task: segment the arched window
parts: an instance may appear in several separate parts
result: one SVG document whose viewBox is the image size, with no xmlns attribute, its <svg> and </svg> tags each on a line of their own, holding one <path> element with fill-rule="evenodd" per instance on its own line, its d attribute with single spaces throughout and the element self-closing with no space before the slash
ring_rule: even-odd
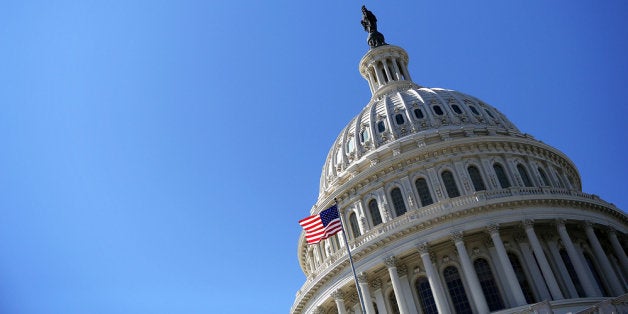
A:
<svg viewBox="0 0 628 314">
<path fill-rule="evenodd" d="M 360 138 L 362 143 L 368 142 L 370 138 L 368 129 L 363 129 L 360 134 Z"/>
<path fill-rule="evenodd" d="M 535 303 L 535 299 L 532 291 L 526 276 L 522 265 L 518 257 L 512 253 L 508 253 L 508 257 L 512 266 L 516 276 L 525 298 L 527 303 L 530 304 Z"/>
<path fill-rule="evenodd" d="M 389 295 L 389 300 L 391 311 L 394 314 L 400 314 L 400 309 L 399 309 L 396 297 L 394 293 L 394 291 L 391 291 Z"/>
<path fill-rule="evenodd" d="M 460 196 L 460 194 L 454 178 L 452 173 L 449 171 L 444 171 L 441 175 L 446 190 L 449 198 L 450 197 L 451 198 Z"/>
<path fill-rule="evenodd" d="M 538 167 L 538 171 L 540 176 L 541 176 L 542 184 L 544 186 L 550 186 L 550 181 L 549 181 L 547 176 L 545 172 L 542 168 Z"/>
<path fill-rule="evenodd" d="M 486 190 L 486 188 L 481 175 L 480 172 L 477 167 L 473 166 L 469 166 L 467 170 L 470 177 L 475 190 L 475 191 L 479 191 Z"/>
<path fill-rule="evenodd" d="M 376 226 L 383 222 L 382 221 L 382 220 L 378 205 L 376 200 L 374 199 L 373 199 L 369 201 L 368 206 L 370 215 L 372 220 L 373 226 Z"/>
<path fill-rule="evenodd" d="M 491 311 L 495 311 L 499 310 L 504 309 L 504 304 L 498 288 L 489 265 L 487 261 L 483 258 L 479 258 L 474 261 L 474 267 L 478 277 L 484 295 L 490 310 Z"/>
<path fill-rule="evenodd" d="M 398 217 L 402 215 L 406 212 L 406 207 L 403 198 L 402 194 L 399 188 L 395 188 L 391 190 L 390 194 L 395 212 L 396 216 Z"/>
<path fill-rule="evenodd" d="M 377 122 L 377 124 L 378 132 L 382 133 L 383 132 L 386 130 L 386 126 L 384 121 L 381 121 Z"/>
<path fill-rule="evenodd" d="M 461 314 L 471 314 L 472 312 L 462 281 L 459 273 L 456 267 L 452 266 L 448 266 L 448 267 L 444 269 L 443 273 L 446 284 L 456 313 Z"/>
<path fill-rule="evenodd" d="M 353 237 L 354 237 L 354 239 L 360 236 L 360 232 L 357 216 L 354 211 L 349 216 L 349 221 Z"/>
<path fill-rule="evenodd" d="M 415 185 L 418 193 L 419 194 L 419 198 L 422 206 L 427 206 L 433 203 L 433 199 L 432 199 L 428 184 L 424 178 L 420 178 L 415 181 Z"/>
<path fill-rule="evenodd" d="M 517 167 L 518 172 L 521 177 L 525 187 L 533 187 L 533 184 L 529 177 L 527 172 L 525 168 L 522 164 L 518 164 Z"/>
<path fill-rule="evenodd" d="M 496 162 L 493 166 L 496 175 L 500 184 L 501 188 L 506 188 L 510 187 L 510 183 L 507 176 L 505 171 L 501 164 L 497 163 Z"/>
<path fill-rule="evenodd" d="M 419 277 L 416 282 L 415 286 L 416 286 L 417 295 L 419 296 L 420 305 L 423 313 L 426 314 L 438 314 L 437 308 L 435 302 L 428 279 L 425 277 Z"/>
<path fill-rule="evenodd" d="M 586 296 L 577 275 L 573 265 L 565 249 L 561 249 L 559 252 L 570 277 L 576 289 L 578 294 L 581 298 Z"/>
</svg>

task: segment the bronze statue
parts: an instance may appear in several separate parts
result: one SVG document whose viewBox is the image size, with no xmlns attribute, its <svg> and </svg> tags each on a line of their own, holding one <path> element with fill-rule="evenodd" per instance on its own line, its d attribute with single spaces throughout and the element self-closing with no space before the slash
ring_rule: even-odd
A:
<svg viewBox="0 0 628 314">
<path fill-rule="evenodd" d="M 363 26 L 365 31 L 369 32 L 367 33 L 372 33 L 377 31 L 377 20 L 374 14 L 370 11 L 363 5 L 362 8 L 363 17 L 361 23 Z"/>
<path fill-rule="evenodd" d="M 377 30 L 377 19 L 374 14 L 370 11 L 363 5 L 362 8 L 363 17 L 361 21 L 362 26 L 363 26 L 365 31 L 369 33 L 367 40 L 367 42 L 371 48 L 380 47 L 378 46 L 386 45 L 383 34 L 379 33 Z"/>
</svg>

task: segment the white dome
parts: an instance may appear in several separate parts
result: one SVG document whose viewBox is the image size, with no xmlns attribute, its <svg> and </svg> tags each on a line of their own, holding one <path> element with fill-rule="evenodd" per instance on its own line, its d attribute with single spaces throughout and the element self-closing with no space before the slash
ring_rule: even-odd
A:
<svg viewBox="0 0 628 314">
<path fill-rule="evenodd" d="M 524 137 L 516 127 L 498 110 L 476 98 L 453 90 L 420 87 L 411 83 L 406 83 L 403 89 L 382 95 L 376 99 L 372 99 L 367 105 L 341 132 L 329 151 L 321 176 L 320 185 L 320 195 L 323 196 L 343 173 L 359 171 L 357 165 L 363 160 L 381 162 L 385 151 L 399 142 L 416 141 L 418 146 L 457 138 L 488 135 L 516 136 Z"/>
</svg>

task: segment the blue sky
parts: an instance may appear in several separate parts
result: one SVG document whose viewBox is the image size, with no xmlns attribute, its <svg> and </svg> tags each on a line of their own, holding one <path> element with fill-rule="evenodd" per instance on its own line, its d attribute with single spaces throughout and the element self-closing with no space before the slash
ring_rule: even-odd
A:
<svg viewBox="0 0 628 314">
<path fill-rule="evenodd" d="M 368 48 L 360 22 L 363 3 L 378 16 L 379 28 L 389 42 L 409 51 L 411 76 L 419 85 L 454 89 L 478 97 L 505 113 L 520 129 L 566 153 L 579 168 L 585 192 L 596 194 L 625 210 L 628 206 L 625 183 L 628 103 L 624 92 L 628 77 L 628 1 L 483 1 L 467 3 L 448 1 L 410 1 L 382 2 L 320 1 L 313 3 L 280 0 L 271 2 L 251 1 L 21 1 L 0 3 L 0 263 L 0 313 L 287 313 L 304 279 L 295 257 L 301 218 L 307 216 L 317 197 L 320 171 L 329 148 L 342 128 L 370 100 L 369 88 L 356 69 L 359 61 Z"/>
</svg>

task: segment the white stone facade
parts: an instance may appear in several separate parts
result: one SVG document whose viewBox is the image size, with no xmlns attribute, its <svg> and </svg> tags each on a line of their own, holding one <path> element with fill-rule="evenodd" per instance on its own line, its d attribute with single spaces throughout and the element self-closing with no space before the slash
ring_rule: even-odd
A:
<svg viewBox="0 0 628 314">
<path fill-rule="evenodd" d="M 367 80 L 374 97 L 340 134 L 329 153 L 321 175 L 319 198 L 310 213 L 315 214 L 338 202 L 368 313 L 566 313 L 570 312 L 605 313 L 604 307 L 620 312 L 628 287 L 628 259 L 625 253 L 625 240 L 628 229 L 628 218 L 620 209 L 596 196 L 581 192 L 581 180 L 575 165 L 561 152 L 521 132 L 498 110 L 474 97 L 450 90 L 420 87 L 411 81 L 407 68 L 408 56 L 402 48 L 387 45 L 370 49 L 360 63 L 360 72 Z M 291 313 L 361 313 L 360 306 L 346 248 L 340 234 L 315 245 L 307 245 L 302 233 L 298 247 L 299 263 L 308 280 L 297 293 Z"/>
</svg>

